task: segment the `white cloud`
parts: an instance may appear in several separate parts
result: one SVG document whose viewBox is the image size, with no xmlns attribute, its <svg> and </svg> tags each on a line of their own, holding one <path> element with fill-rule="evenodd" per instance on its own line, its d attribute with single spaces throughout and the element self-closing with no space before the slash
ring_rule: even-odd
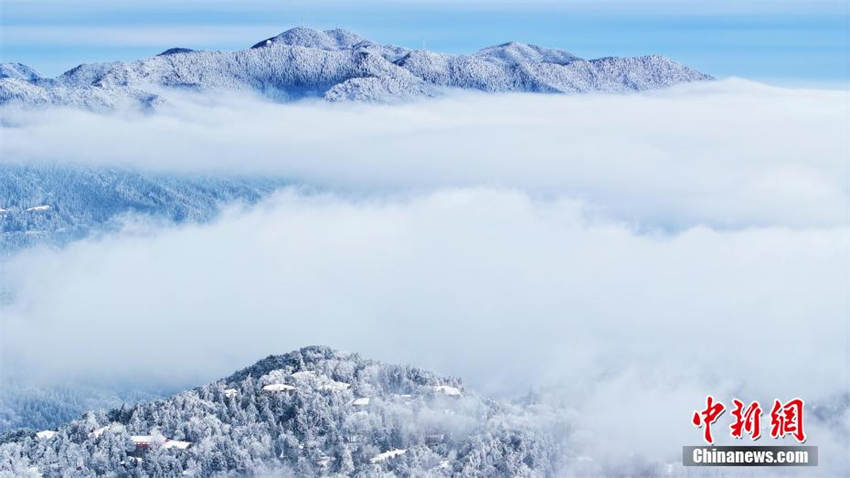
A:
<svg viewBox="0 0 850 478">
<path fill-rule="evenodd" d="M 561 200 L 533 200 L 523 193 L 498 189 L 450 189 L 422 196 L 363 200 L 286 192 L 250 211 L 232 211 L 217 223 L 130 234 L 77 244 L 57 252 L 31 251 L 7 264 L 7 278 L 14 287 L 17 301 L 4 311 L 4 360 L 17 368 L 62 376 L 92 373 L 146 379 L 213 378 L 271 353 L 281 353 L 308 344 L 327 344 L 385 360 L 411 363 L 462 377 L 485 392 L 518 396 L 533 387 L 550 387 L 577 413 L 589 449 L 620 424 L 656 423 L 630 432 L 632 447 L 653 459 L 669 458 L 669 441 L 696 440 L 687 418 L 709 393 L 763 400 L 800 395 L 817 404 L 847 390 L 846 374 L 850 267 L 850 227 L 798 229 L 766 228 L 726 232 L 697 227 L 673 236 L 644 236 L 619 223 L 587 221 L 577 203 Z M 652 417 L 636 417 L 629 403 L 641 404 Z M 631 393 L 633 401 L 614 406 Z"/>
<path fill-rule="evenodd" d="M 285 175 L 329 193 L 289 189 L 249 210 L 234 208 L 212 224 L 165 228 L 136 223 L 125 232 L 96 241 L 83 241 L 58 251 L 30 250 L 7 261 L 1 278 L 15 297 L 3 310 L 2 360 L 22 370 L 51 375 L 90 373 L 127 377 L 211 379 L 264 356 L 311 344 L 326 344 L 386 360 L 406 362 L 459 376 L 484 392 L 516 396 L 541 386 L 574 410 L 581 452 L 605 461 L 603 450 L 633 451 L 652 462 L 678 462 L 679 446 L 699 440 L 688 418 L 709 393 L 763 401 L 800 395 L 814 404 L 847 392 L 850 238 L 847 216 L 848 93 L 776 89 L 735 81 L 629 96 L 465 96 L 398 106 L 287 104 L 221 100 L 209 105 L 187 98 L 159 116 L 3 112 L 19 127 L 5 130 L 0 155 L 18 161 L 61 160 L 197 172 L 232 171 Z M 834 427 L 811 424 L 825 457 L 846 468 L 847 427 L 836 420 Z"/>
<path fill-rule="evenodd" d="M 75 111 L 38 113 L 2 112 L 7 122 L 23 126 L 5 129 L 0 154 L 5 160 L 79 162 L 161 169 L 276 174 L 321 187 L 365 191 L 488 185 L 515 188 L 535 194 L 566 196 L 584 200 L 600 214 L 649 228 L 679 228 L 702 224 L 718 227 L 838 225 L 847 223 L 849 166 L 847 160 L 848 92 L 778 89 L 736 79 L 637 95 L 554 96 L 550 95 L 466 95 L 402 105 L 325 105 L 312 102 L 284 105 L 246 99 L 197 97 L 175 98 L 162 114 L 144 116 L 120 114 L 105 116 Z"/>
</svg>

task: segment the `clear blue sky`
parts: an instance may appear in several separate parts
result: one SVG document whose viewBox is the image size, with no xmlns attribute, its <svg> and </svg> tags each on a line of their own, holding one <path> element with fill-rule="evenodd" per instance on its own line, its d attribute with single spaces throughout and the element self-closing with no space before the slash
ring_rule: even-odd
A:
<svg viewBox="0 0 850 478">
<path fill-rule="evenodd" d="M 738 76 L 779 84 L 847 86 L 848 76 L 848 2 L 844 0 L 774 1 L 764 0 L 716 0 L 709 2 L 681 0 L 602 0 L 573 2 L 537 0 L 523 2 L 485 1 L 372 1 L 200 0 L 181 1 L 151 0 L 134 2 L 119 0 L 0 0 L 0 61 L 20 61 L 52 76 L 81 63 L 115 60 L 133 60 L 176 46 L 200 49 L 239 49 L 298 24 L 320 28 L 344 27 L 378 42 L 455 53 L 474 51 L 485 46 L 514 40 L 566 49 L 584 58 L 660 53 L 719 77 Z"/>
</svg>

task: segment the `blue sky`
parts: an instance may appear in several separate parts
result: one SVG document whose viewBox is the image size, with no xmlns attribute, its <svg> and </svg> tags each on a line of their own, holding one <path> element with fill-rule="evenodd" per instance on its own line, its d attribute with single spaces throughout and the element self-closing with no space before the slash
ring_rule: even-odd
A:
<svg viewBox="0 0 850 478">
<path fill-rule="evenodd" d="M 344 27 L 378 42 L 457 53 L 470 52 L 489 45 L 515 40 L 566 49 L 582 57 L 619 56 L 659 53 L 719 77 L 739 76 L 777 84 L 846 86 L 848 79 L 848 2 L 831 0 L 773 1 L 768 0 L 696 2 L 684 0 L 625 1 L 611 0 L 560 2 L 541 0 L 518 3 L 470 0 L 465 2 L 431 1 L 310 1 L 162 1 L 82 0 L 78 1 L 4 0 L 0 4 L 0 61 L 18 61 L 32 66 L 46 74 L 54 75 L 85 62 L 138 59 L 174 46 L 202 49 L 239 49 L 298 24 L 320 28 Z"/>
</svg>

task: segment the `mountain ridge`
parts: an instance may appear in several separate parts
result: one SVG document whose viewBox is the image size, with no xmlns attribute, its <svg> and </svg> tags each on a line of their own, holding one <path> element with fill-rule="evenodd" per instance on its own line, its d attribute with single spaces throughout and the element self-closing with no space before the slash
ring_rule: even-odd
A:
<svg viewBox="0 0 850 478">
<path fill-rule="evenodd" d="M 282 355 L 273 355 L 217 381 L 159 400 L 106 411 L 93 411 L 54 430 L 10 432 L 0 437 L 0 476 L 65 476 L 72 469 L 74 476 L 281 476 L 552 476 L 567 453 L 562 443 L 568 432 L 558 413 L 484 399 L 464 388 L 459 379 L 443 377 L 415 367 L 386 364 L 323 346 L 310 346 Z"/>
<path fill-rule="evenodd" d="M 132 216 L 174 224 L 190 222 L 201 223 L 214 219 L 225 204 L 254 204 L 288 183 L 282 179 L 251 176 L 218 176 L 148 173 L 132 169 L 48 164 L 0 164 L 0 257 L 31 246 L 44 245 L 59 247 L 73 241 L 122 228 L 122 220 Z M 0 285 L 0 305 L 3 301 L 2 289 Z"/>
<path fill-rule="evenodd" d="M 153 109 L 175 91 L 247 91 L 278 101 L 289 101 L 305 98 L 320 98 L 330 101 L 395 101 L 440 95 L 451 89 L 466 89 L 490 92 L 538 92 L 547 93 L 624 92 L 666 87 L 683 82 L 711 80 L 711 77 L 659 55 L 624 58 L 610 57 L 586 60 L 565 51 L 511 41 L 482 49 L 470 55 L 453 55 L 374 43 L 354 33 L 340 29 L 321 31 L 298 26 L 262 41 L 243 51 L 199 51 L 174 47 L 152 57 L 126 62 L 109 62 L 78 65 L 55 78 L 45 78 L 24 64 L 0 64 L 0 104 L 51 105 L 72 106 L 98 110 L 109 110 L 124 105 Z"/>
</svg>

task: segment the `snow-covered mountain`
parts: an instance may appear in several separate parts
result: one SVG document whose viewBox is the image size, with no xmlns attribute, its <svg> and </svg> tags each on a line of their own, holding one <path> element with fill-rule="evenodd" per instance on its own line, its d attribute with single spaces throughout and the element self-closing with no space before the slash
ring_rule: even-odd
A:
<svg viewBox="0 0 850 478">
<path fill-rule="evenodd" d="M 42 77 L 33 69 L 20 63 L 2 63 L 0 66 L 0 79 L 8 79 L 6 78 L 17 79 L 27 81 L 35 81 L 40 79 Z"/>
<path fill-rule="evenodd" d="M 27 246 L 42 244 L 59 245 L 97 233 L 112 230 L 119 226 L 121 217 L 132 214 L 145 216 L 161 221 L 176 223 L 205 221 L 214 217 L 222 205 L 236 201 L 248 203 L 256 202 L 284 184 L 284 180 L 272 178 L 196 176 L 146 173 L 124 169 L 50 165 L 0 165 L 0 256 Z"/>
<path fill-rule="evenodd" d="M 360 100 L 381 101 L 438 95 L 450 88 L 472 89 L 490 92 L 510 92 L 580 93 L 594 91 L 617 92 L 666 87 L 683 82 L 707 80 L 711 77 L 661 56 L 654 55 L 632 58 L 605 58 L 586 60 L 564 51 L 513 42 L 487 48 L 471 55 L 451 55 L 377 44 L 342 29 L 322 31 L 298 27 L 262 41 L 243 51 L 195 51 L 183 48 L 173 48 L 153 57 L 126 63 L 117 62 L 80 65 L 55 78 L 45 78 L 23 64 L 0 64 L 0 103 L 46 104 L 76 106 L 101 110 L 123 105 L 154 107 L 174 90 L 213 91 L 227 90 L 253 92 L 280 101 L 319 96 L 330 101 Z"/>
<path fill-rule="evenodd" d="M 380 363 L 315 345 L 281 356 L 271 356 L 226 378 L 163 400 L 108 411 L 95 411 L 54 430 L 19 430 L 0 437 L 0 476 L 257 476 L 554 476 L 568 454 L 563 446 L 567 431 L 562 415 L 540 405 L 516 405 L 485 399 L 464 387 L 458 379 L 442 377 L 421 369 Z"/>
</svg>

